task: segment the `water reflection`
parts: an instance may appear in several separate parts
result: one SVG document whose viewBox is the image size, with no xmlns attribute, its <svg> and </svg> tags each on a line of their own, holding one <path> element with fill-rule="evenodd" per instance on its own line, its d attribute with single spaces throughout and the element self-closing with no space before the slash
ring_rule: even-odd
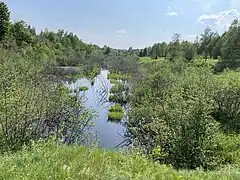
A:
<svg viewBox="0 0 240 180">
<path fill-rule="evenodd" d="M 98 116 L 93 120 L 95 126 L 91 129 L 96 136 L 99 141 L 99 145 L 102 147 L 107 148 L 114 148 L 119 144 L 120 144 L 124 141 L 124 137 L 123 137 L 125 129 L 121 123 L 116 123 L 108 121 L 108 111 L 109 107 L 112 103 L 108 102 L 111 85 L 108 79 L 107 78 L 108 72 L 109 74 L 108 70 L 102 70 L 100 74 L 96 77 L 94 81 L 94 85 L 92 86 L 90 81 L 88 79 L 84 78 L 78 79 L 76 82 L 68 83 L 69 88 L 72 89 L 77 89 L 82 86 L 87 86 L 88 90 L 84 93 L 84 99 L 85 99 L 84 103 L 87 108 L 91 108 L 92 109 L 96 112 Z"/>
</svg>

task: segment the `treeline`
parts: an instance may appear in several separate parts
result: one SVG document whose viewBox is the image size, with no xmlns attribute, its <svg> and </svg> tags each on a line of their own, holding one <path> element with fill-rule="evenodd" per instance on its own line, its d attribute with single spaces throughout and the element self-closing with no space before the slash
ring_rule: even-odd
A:
<svg viewBox="0 0 240 180">
<path fill-rule="evenodd" d="M 180 34 L 174 34 L 172 41 L 168 43 L 164 42 L 160 43 L 156 43 L 152 46 L 142 49 L 138 52 L 140 57 L 147 57 L 156 58 L 163 57 L 172 60 L 182 56 L 185 60 L 189 61 L 193 60 L 197 56 L 201 56 L 207 59 L 209 58 L 222 60 L 226 67 L 235 68 L 239 67 L 239 63 L 236 63 L 240 58 L 240 50 L 239 52 L 240 46 L 238 42 L 240 35 L 240 24 L 238 20 L 234 20 L 229 29 L 229 30 L 222 34 L 221 35 L 217 33 L 212 31 L 208 26 L 201 35 L 193 42 L 181 40 Z M 230 64 L 235 62 L 235 65 Z"/>
<path fill-rule="evenodd" d="M 86 44 L 77 36 L 70 32 L 60 29 L 56 32 L 50 31 L 47 29 L 43 30 L 38 34 L 33 26 L 29 25 L 23 21 L 17 21 L 11 22 L 10 17 L 10 13 L 7 6 L 4 2 L 0 2 L 0 11 L 1 15 L 0 24 L 0 41 L 3 47 L 14 50 L 19 49 L 23 49 L 30 48 L 34 51 L 38 51 L 43 52 L 46 56 L 50 56 L 52 60 L 58 65 L 65 66 L 75 66 L 94 55 L 97 51 L 101 51 L 99 46 L 90 44 Z"/>
<path fill-rule="evenodd" d="M 170 59 L 172 59 L 176 57 L 184 57 L 186 60 L 191 61 L 194 57 L 196 55 L 204 56 L 206 58 L 211 58 L 218 59 L 221 55 L 221 50 L 222 44 L 221 37 L 219 34 L 215 33 L 208 27 L 209 28 L 206 28 L 203 34 L 202 33 L 199 40 L 198 36 L 194 42 L 193 42 L 181 40 L 181 38 L 180 34 L 174 34 L 171 42 L 168 43 L 164 42 L 160 43 L 156 43 L 151 47 L 147 47 L 142 50 L 140 50 L 139 55 L 141 57 L 148 56 L 153 58 L 160 57 L 166 57 Z"/>
</svg>

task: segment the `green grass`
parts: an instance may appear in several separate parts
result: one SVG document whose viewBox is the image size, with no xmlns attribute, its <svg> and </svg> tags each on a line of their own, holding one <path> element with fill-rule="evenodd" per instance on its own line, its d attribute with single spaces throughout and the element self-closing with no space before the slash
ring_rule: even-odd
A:
<svg viewBox="0 0 240 180">
<path fill-rule="evenodd" d="M 116 85 L 114 84 L 118 84 L 120 82 L 118 80 L 114 79 L 110 79 L 110 83 Z"/>
<path fill-rule="evenodd" d="M 138 61 L 141 63 L 139 64 L 153 63 L 161 61 L 165 59 L 165 58 L 162 57 L 157 59 L 154 59 L 150 57 L 140 57 Z"/>
<path fill-rule="evenodd" d="M 117 122 L 117 123 L 121 121 L 123 116 L 123 113 L 121 112 L 109 112 L 108 115 L 108 120 L 113 122 Z"/>
<path fill-rule="evenodd" d="M 79 91 L 87 91 L 88 89 L 88 87 L 86 86 L 81 86 L 79 89 Z"/>
<path fill-rule="evenodd" d="M 136 180 L 140 179 L 153 180 L 162 180 L 199 179 L 206 180 L 213 179 L 211 180 L 240 179 L 240 165 L 226 167 L 215 171 L 207 172 L 200 170 L 186 171 L 176 171 L 171 167 L 164 165 L 157 164 L 147 160 L 139 155 L 116 152 L 103 150 L 103 149 L 67 146 L 55 145 L 51 143 L 46 144 L 36 144 L 29 150 L 26 149 L 14 154 L 7 154 L 0 157 L 0 179 L 7 180 L 34 179 L 40 180 L 45 179 L 63 180 L 68 179 L 104 180 Z"/>
<path fill-rule="evenodd" d="M 109 112 L 123 112 L 123 110 L 120 104 L 115 104 L 117 105 L 114 105 L 109 108 Z"/>
<path fill-rule="evenodd" d="M 114 105 L 109 108 L 108 119 L 108 120 L 113 121 L 120 122 L 123 116 L 123 112 L 124 113 L 122 108 L 120 104 L 115 104 L 117 105 Z"/>
</svg>

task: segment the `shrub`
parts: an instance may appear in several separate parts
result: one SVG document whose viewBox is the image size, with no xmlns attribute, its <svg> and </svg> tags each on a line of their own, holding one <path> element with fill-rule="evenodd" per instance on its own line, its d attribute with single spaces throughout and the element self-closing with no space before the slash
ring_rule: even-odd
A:
<svg viewBox="0 0 240 180">
<path fill-rule="evenodd" d="M 216 76 L 219 83 L 218 84 L 218 89 L 217 89 L 214 97 L 216 104 L 216 108 L 213 114 L 213 116 L 217 121 L 221 123 L 221 125 L 222 129 L 226 132 L 233 132 L 240 133 L 240 86 L 239 73 L 235 73 L 231 71 Z"/>
<path fill-rule="evenodd" d="M 149 76 L 139 82 L 133 91 L 132 105 L 129 112 L 129 119 L 127 122 L 127 126 L 135 145 L 139 145 L 143 148 L 145 153 L 150 154 L 159 146 L 161 150 L 159 157 L 155 156 L 155 160 L 164 163 L 170 163 L 176 168 L 187 168 L 194 169 L 198 167 L 203 167 L 207 169 L 213 168 L 219 165 L 218 151 L 212 147 L 216 146 L 217 142 L 213 139 L 219 129 L 219 124 L 211 115 L 215 109 L 214 95 L 217 82 L 215 81 L 212 73 L 208 69 L 189 67 L 183 70 L 170 65 L 170 69 L 159 69 L 155 72 L 151 72 Z"/>
<path fill-rule="evenodd" d="M 7 151 L 15 151 L 21 149 L 23 145 L 28 145 L 32 140 L 47 139 L 53 135 L 56 135 L 56 140 L 68 144 L 78 141 L 79 142 L 83 141 L 82 137 L 83 129 L 87 126 L 89 126 L 89 120 L 93 117 L 90 111 L 82 106 L 81 101 L 77 101 L 77 97 L 74 95 L 70 95 L 69 89 L 56 79 L 49 75 L 52 71 L 50 66 L 45 64 L 38 55 L 33 52 L 28 55 L 23 55 L 19 53 L 15 53 L 6 51 L 0 51 L 1 54 L 0 59 L 1 63 L 0 70 L 1 77 L 0 82 L 0 128 L 0 153 Z M 76 113 L 76 109 L 80 109 L 81 106 L 81 110 Z M 70 134 L 67 132 L 73 132 Z"/>
<path fill-rule="evenodd" d="M 217 146 L 215 148 L 216 153 L 219 160 L 220 164 L 224 164 L 228 163 L 233 164 L 239 164 L 240 162 L 240 135 L 238 134 L 233 134 L 219 133 L 214 137 L 214 141 L 217 142 Z"/>
</svg>

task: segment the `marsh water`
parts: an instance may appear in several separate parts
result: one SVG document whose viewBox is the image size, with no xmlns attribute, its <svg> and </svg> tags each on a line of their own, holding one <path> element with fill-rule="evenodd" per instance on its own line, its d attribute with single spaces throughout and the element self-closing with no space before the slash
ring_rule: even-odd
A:
<svg viewBox="0 0 240 180">
<path fill-rule="evenodd" d="M 73 82 L 68 82 L 67 84 L 70 89 L 77 89 L 82 86 L 87 86 L 88 88 L 89 89 L 82 94 L 83 98 L 83 102 L 86 107 L 91 109 L 94 110 L 97 116 L 93 119 L 94 126 L 91 130 L 93 134 L 99 142 L 100 147 L 107 148 L 116 148 L 117 145 L 124 141 L 124 136 L 123 138 L 125 128 L 124 127 L 121 123 L 117 123 L 109 121 L 108 120 L 108 110 L 111 104 L 108 100 L 110 92 L 111 86 L 110 82 L 107 78 L 107 76 L 109 72 L 108 70 L 101 70 L 101 73 L 97 76 L 95 77 L 94 81 L 94 85 L 91 85 L 91 81 L 85 78 L 78 79 L 77 81 Z"/>
</svg>

